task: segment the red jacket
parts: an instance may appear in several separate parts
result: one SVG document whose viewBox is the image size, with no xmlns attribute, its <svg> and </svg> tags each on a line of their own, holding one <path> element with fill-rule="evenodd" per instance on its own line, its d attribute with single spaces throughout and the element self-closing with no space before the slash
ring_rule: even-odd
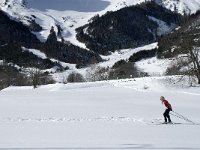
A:
<svg viewBox="0 0 200 150">
<path fill-rule="evenodd" d="M 162 103 L 167 107 L 165 108 L 172 109 L 171 105 L 167 100 L 163 100 Z"/>
</svg>

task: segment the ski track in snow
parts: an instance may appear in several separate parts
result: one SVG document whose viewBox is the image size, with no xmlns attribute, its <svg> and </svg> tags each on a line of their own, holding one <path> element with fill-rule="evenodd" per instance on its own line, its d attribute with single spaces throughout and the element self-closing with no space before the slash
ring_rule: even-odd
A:
<svg viewBox="0 0 200 150">
<path fill-rule="evenodd" d="M 141 118 L 142 119 L 138 119 L 131 117 L 114 117 L 110 116 L 112 117 L 104 117 L 86 118 L 68 118 L 64 117 L 60 118 L 56 118 L 52 117 L 48 118 L 23 118 L 19 117 L 15 118 L 11 118 L 9 117 L 0 119 L 0 122 L 5 123 L 10 123 L 14 122 L 23 123 L 84 123 L 118 123 L 116 124 L 130 123 L 133 125 L 166 125 L 164 124 L 163 123 L 163 119 L 159 118 L 156 118 L 149 120 Z M 180 122 L 175 122 L 169 125 L 200 125 L 200 122 L 198 121 L 194 122 L 194 123 L 179 121 Z"/>
<path fill-rule="evenodd" d="M 50 118 L 20 118 L 22 117 L 14 118 L 8 118 L 10 117 L 1 119 L 2 122 L 65 122 L 69 123 L 86 122 L 120 122 L 118 123 L 123 122 L 131 122 L 136 123 L 138 122 L 143 123 L 143 122 L 145 123 L 146 122 L 141 119 L 137 119 L 128 117 L 104 117 L 88 118 L 64 118 L 66 117 L 60 118 L 52 118 L 54 117 Z"/>
</svg>

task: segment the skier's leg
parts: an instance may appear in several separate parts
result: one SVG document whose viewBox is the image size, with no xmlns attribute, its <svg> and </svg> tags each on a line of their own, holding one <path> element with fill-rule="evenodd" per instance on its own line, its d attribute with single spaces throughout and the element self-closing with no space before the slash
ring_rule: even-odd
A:
<svg viewBox="0 0 200 150">
<path fill-rule="evenodd" d="M 165 122 L 167 122 L 167 112 L 166 111 L 168 110 L 165 110 L 165 112 L 163 114 Z"/>
<path fill-rule="evenodd" d="M 171 109 L 167 109 L 166 112 L 166 117 L 168 118 L 168 122 L 171 122 L 171 119 L 169 114 L 170 110 Z"/>
<path fill-rule="evenodd" d="M 169 114 L 168 121 L 168 122 L 172 122 Z"/>
</svg>

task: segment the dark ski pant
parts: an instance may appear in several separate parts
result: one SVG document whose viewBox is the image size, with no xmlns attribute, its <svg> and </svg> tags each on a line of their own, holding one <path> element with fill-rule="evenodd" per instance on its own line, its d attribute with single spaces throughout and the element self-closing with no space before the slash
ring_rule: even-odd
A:
<svg viewBox="0 0 200 150">
<path fill-rule="evenodd" d="M 168 118 L 168 122 L 172 122 L 171 121 L 170 117 L 169 112 L 173 110 L 170 109 L 166 109 L 164 113 L 163 114 L 165 121 L 166 123 Z"/>
</svg>

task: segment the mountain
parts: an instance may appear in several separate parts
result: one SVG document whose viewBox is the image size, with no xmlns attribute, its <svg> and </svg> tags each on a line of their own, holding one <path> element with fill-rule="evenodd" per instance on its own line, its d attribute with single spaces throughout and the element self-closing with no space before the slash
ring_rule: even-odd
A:
<svg viewBox="0 0 200 150">
<path fill-rule="evenodd" d="M 138 5 L 124 8 L 114 12 L 108 12 L 104 15 L 100 17 L 96 16 L 92 19 L 90 23 L 81 27 L 77 29 L 77 39 L 85 44 L 87 48 L 101 54 L 106 54 L 110 51 L 114 51 L 120 49 L 133 48 L 149 44 L 154 42 L 161 36 L 171 32 L 182 22 L 183 18 L 181 15 L 170 11 L 154 2 L 147 2 Z"/>
<path fill-rule="evenodd" d="M 123 49 L 129 54 L 125 57 L 132 63 L 117 63 L 113 69 L 121 64 L 127 69 L 135 68 L 134 63 L 145 58 L 153 57 L 160 54 L 164 56 L 161 51 L 161 47 L 157 50 L 155 45 L 150 52 L 143 49 L 139 52 L 133 55 L 133 52 L 140 46 L 142 47 L 148 44 L 159 41 L 159 47 L 162 40 L 169 35 L 174 32 L 177 27 L 186 25 L 187 14 L 189 16 L 197 11 L 200 2 L 193 0 L 189 2 L 185 0 L 175 0 L 171 1 L 163 0 L 156 0 L 152 1 L 142 0 L 104 0 L 76 0 L 76 6 L 74 0 L 63 1 L 65 0 L 51 1 L 45 0 L 41 1 L 37 0 L 0 0 L 0 33 L 0 59 L 5 66 L 3 70 L 5 75 L 5 68 L 11 70 L 8 66 L 12 66 L 13 70 L 26 76 L 29 71 L 35 68 L 47 74 L 64 71 L 68 74 L 74 70 L 85 74 L 86 69 L 83 71 L 77 69 L 105 61 L 107 61 L 113 56 L 109 54 L 117 53 Z M 119 70 L 119 75 L 123 72 Z M 110 55 L 108 57 L 104 55 Z M 114 60 L 120 60 L 118 58 Z"/>
<path fill-rule="evenodd" d="M 141 1 L 139 0 L 134 1 L 130 0 L 123 1 L 119 0 L 112 1 L 90 0 L 66 0 L 68 1 L 63 0 L 53 1 L 55 0 L 48 1 L 50 0 L 43 0 L 41 1 L 37 0 L 31 1 L 33 0 L 0 0 L 0 5 L 2 10 L 8 14 L 14 19 L 22 22 L 26 25 L 30 25 L 33 21 L 42 27 L 42 30 L 38 32 L 33 32 L 42 42 L 46 41 L 52 26 L 53 26 L 57 34 L 58 30 L 57 25 L 61 26 L 62 32 L 62 37 L 66 40 L 75 45 L 85 48 L 84 44 L 80 43 L 76 38 L 76 34 L 75 29 L 87 23 L 89 19 L 97 14 L 104 14 L 108 11 L 113 10 L 118 10 L 124 7 L 129 6 L 133 4 L 136 4 Z M 57 39 L 61 41 L 60 37 Z"/>
<path fill-rule="evenodd" d="M 0 11 L 0 32 L 2 33 L 0 37 L 0 41 L 1 45 L 3 45 L 8 44 L 8 45 L 16 43 L 17 45 L 22 46 L 28 48 L 33 48 L 38 49 L 46 53 L 46 55 L 50 57 L 50 58 L 54 58 L 64 62 L 80 64 L 81 65 L 91 64 L 94 58 L 96 57 L 97 62 L 101 60 L 100 57 L 92 52 L 80 48 L 71 44 L 57 41 L 56 35 L 54 29 L 51 30 L 48 37 L 46 42 L 43 43 L 39 41 L 35 35 L 31 33 L 29 28 L 20 22 L 17 22 L 10 19 L 4 12 Z M 1 58 L 5 58 L 6 61 L 7 56 L 1 53 Z M 23 52 L 22 48 L 21 47 L 21 52 Z M 3 47 L 0 48 L 3 49 Z M 26 59 L 28 58 L 23 58 Z"/>
<path fill-rule="evenodd" d="M 200 6 L 200 1 L 198 0 L 155 0 L 157 3 L 172 11 L 175 11 L 181 14 L 193 14 L 197 12 L 199 10 Z"/>
<path fill-rule="evenodd" d="M 76 39 L 76 34 L 75 29 L 88 23 L 89 19 L 98 14 L 101 15 L 100 16 L 104 14 L 108 11 L 116 11 L 122 8 L 138 4 L 150 0 L 108 0 L 104 1 L 100 0 L 66 0 L 68 1 L 62 0 L 50 0 L 52 1 L 46 0 L 0 0 L 0 8 L 5 12 L 12 18 L 21 22 L 26 25 L 31 25 L 33 22 L 41 27 L 41 30 L 32 31 L 41 41 L 45 42 L 53 25 L 54 28 L 57 34 L 59 25 L 62 30 L 61 34 L 62 38 L 58 36 L 58 40 L 64 39 L 75 45 L 86 48 L 84 44 L 80 42 Z M 153 0 L 164 7 L 173 11 L 176 11 L 182 14 L 187 13 L 194 13 L 198 10 L 200 6 L 200 2 L 197 0 Z"/>
</svg>

